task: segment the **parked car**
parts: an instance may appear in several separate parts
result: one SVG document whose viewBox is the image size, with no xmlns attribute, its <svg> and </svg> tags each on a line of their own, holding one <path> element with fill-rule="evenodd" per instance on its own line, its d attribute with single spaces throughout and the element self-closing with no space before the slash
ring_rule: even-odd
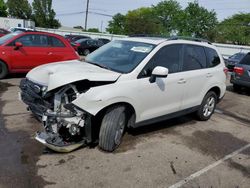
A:
<svg viewBox="0 0 250 188">
<path fill-rule="evenodd" d="M 111 40 L 104 38 L 95 38 L 100 41 L 104 44 L 106 44 L 110 42 L 111 42 Z"/>
<path fill-rule="evenodd" d="M 82 55 L 86 56 L 100 47 L 104 45 L 103 42 L 95 39 L 81 39 L 76 41 L 72 43 L 71 43 L 75 50 L 81 55 Z"/>
<path fill-rule="evenodd" d="M 79 55 L 75 52 L 71 45 L 62 37 L 58 35 L 49 33 L 41 32 L 22 32 L 18 31 L 13 33 L 8 34 L 0 38 L 0 79 L 5 77 L 9 73 L 23 73 L 27 72 L 36 66 L 48 63 L 68 60 L 79 59 Z"/>
<path fill-rule="evenodd" d="M 246 87 L 250 88 L 250 53 L 247 53 L 244 57 L 239 63 L 235 65 L 234 70 L 231 76 L 231 80 L 230 80 L 233 85 L 233 86 L 236 91 L 241 89 L 241 87 Z"/>
<path fill-rule="evenodd" d="M 9 33 L 10 33 L 10 32 L 2 28 L 0 28 L 0 37 L 1 37 Z"/>
<path fill-rule="evenodd" d="M 90 38 L 90 37 L 82 35 L 65 35 L 65 37 L 70 43 L 73 42 L 77 41 L 77 40 Z"/>
<path fill-rule="evenodd" d="M 230 72 L 232 72 L 234 70 L 234 66 L 242 60 L 246 54 L 246 53 L 239 52 L 241 53 L 237 53 L 229 57 L 225 62 L 227 67 Z"/>
<path fill-rule="evenodd" d="M 12 32 L 21 31 L 25 32 L 30 31 L 36 31 L 36 30 L 31 28 L 17 27 L 13 27 L 9 29 L 11 33 Z"/>
<path fill-rule="evenodd" d="M 195 38 L 194 41 L 178 39 L 155 38 L 127 38 L 110 42 L 87 56 L 85 62 L 72 61 L 57 63 L 39 67 L 30 71 L 20 84 L 22 100 L 27 104 L 30 111 L 43 121 L 45 130 L 37 134 L 36 139 L 53 150 L 64 152 L 72 151 L 81 145 L 99 141 L 99 147 L 106 151 L 114 151 L 122 141 L 122 137 L 127 128 L 134 128 L 186 114 L 195 112 L 199 120 L 205 121 L 209 119 L 214 112 L 217 103 L 223 98 L 226 88 L 226 68 L 222 57 L 214 46 L 203 41 L 199 42 Z"/>
</svg>

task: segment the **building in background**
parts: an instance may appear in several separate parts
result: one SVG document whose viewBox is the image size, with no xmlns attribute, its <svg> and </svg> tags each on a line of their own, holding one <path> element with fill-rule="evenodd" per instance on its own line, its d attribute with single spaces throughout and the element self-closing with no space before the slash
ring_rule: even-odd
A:
<svg viewBox="0 0 250 188">
<path fill-rule="evenodd" d="M 3 28 L 8 30 L 9 29 L 15 27 L 31 28 L 35 28 L 35 22 L 31 20 L 18 19 L 14 18 L 0 17 L 0 28 Z"/>
</svg>

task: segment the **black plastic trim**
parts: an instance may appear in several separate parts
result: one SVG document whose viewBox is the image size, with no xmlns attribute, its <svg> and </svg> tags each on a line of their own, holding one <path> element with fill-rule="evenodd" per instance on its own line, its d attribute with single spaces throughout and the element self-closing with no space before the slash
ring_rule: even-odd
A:
<svg viewBox="0 0 250 188">
<path fill-rule="evenodd" d="M 195 107 L 190 108 L 176 112 L 169 114 L 161 116 L 151 119 L 139 122 L 134 125 L 134 127 L 139 127 L 155 123 L 163 121 L 177 117 L 187 114 L 197 111 L 199 108 L 199 106 L 195 106 Z"/>
</svg>

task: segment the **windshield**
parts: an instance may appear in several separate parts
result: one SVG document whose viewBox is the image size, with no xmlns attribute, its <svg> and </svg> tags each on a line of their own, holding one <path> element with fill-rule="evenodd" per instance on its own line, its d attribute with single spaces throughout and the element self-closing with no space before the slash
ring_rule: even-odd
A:
<svg viewBox="0 0 250 188">
<path fill-rule="evenodd" d="M 247 54 L 241 53 L 237 53 L 233 55 L 229 58 L 232 59 L 239 60 L 243 59 L 243 57 Z"/>
<path fill-rule="evenodd" d="M 132 71 L 153 49 L 155 45 L 139 42 L 116 40 L 109 43 L 103 46 L 86 57 L 86 62 L 92 63 L 111 70 L 122 73 L 128 73 Z"/>
<path fill-rule="evenodd" d="M 2 37 L 0 37 L 0 45 L 4 44 L 6 42 L 12 38 L 20 34 L 21 33 L 23 33 L 19 31 L 17 32 L 10 33 Z"/>
<path fill-rule="evenodd" d="M 79 39 L 74 42 L 75 43 L 82 43 L 84 41 L 89 40 L 85 38 L 82 39 Z"/>
</svg>

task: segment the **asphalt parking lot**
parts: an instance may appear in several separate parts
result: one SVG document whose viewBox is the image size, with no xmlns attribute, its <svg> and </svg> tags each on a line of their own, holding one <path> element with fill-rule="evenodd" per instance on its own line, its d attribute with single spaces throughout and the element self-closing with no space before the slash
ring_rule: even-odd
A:
<svg viewBox="0 0 250 188">
<path fill-rule="evenodd" d="M 26 109 L 25 105 L 17 99 L 18 86 L 21 78 L 19 74 L 0 81 L 0 187 L 100 187 L 197 187 L 223 187 L 227 188 L 234 187 L 249 187 L 250 183 L 250 94 L 246 89 L 238 93 L 234 93 L 229 83 L 224 100 L 217 107 L 216 112 L 208 122 L 199 122 L 191 115 L 132 130 L 125 135 L 123 142 L 119 149 L 113 153 L 105 153 L 96 146 L 82 148 L 67 154 L 61 154 L 52 152 L 34 140 L 34 133 L 42 127 Z"/>
</svg>

